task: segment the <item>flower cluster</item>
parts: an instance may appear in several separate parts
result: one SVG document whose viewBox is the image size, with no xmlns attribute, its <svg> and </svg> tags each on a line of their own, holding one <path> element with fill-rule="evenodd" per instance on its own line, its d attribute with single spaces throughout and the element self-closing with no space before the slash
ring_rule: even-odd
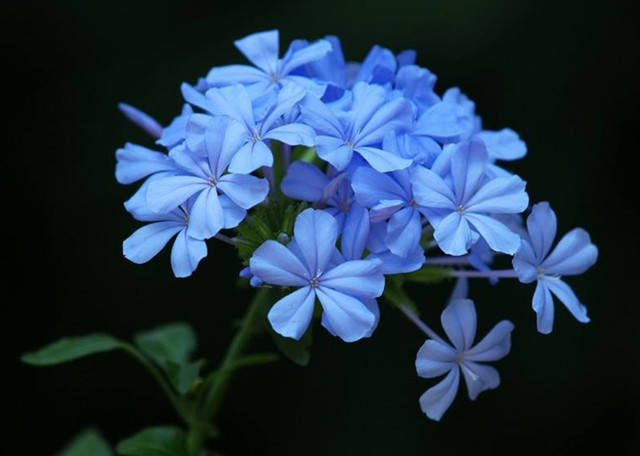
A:
<svg viewBox="0 0 640 456">
<path fill-rule="evenodd" d="M 171 266 L 176 277 L 190 276 L 207 253 L 207 240 L 214 238 L 239 246 L 240 252 L 249 250 L 241 276 L 256 286 L 281 286 L 286 294 L 269 309 L 268 320 L 274 330 L 286 338 L 300 339 L 318 315 L 325 330 L 349 343 L 372 335 L 379 319 L 378 297 L 384 297 L 410 317 L 430 338 L 417 353 L 416 368 L 421 377 L 447 376 L 419 400 L 427 416 L 438 420 L 453 401 L 462 371 L 471 399 L 500 382 L 496 370 L 477 362 L 498 360 L 509 352 L 512 323 L 502 321 L 474 347 L 476 317 L 474 304 L 458 290 L 442 313 L 442 324 L 453 345 L 448 344 L 420 320 L 405 294 L 389 291 L 414 277 L 483 277 L 495 282 L 500 278 L 517 278 L 523 283 L 538 282 L 532 299 L 539 332 L 550 333 L 554 321 L 554 294 L 580 322 L 588 322 L 586 310 L 561 276 L 580 274 L 596 262 L 597 250 L 584 230 L 578 228 L 565 235 L 551 252 L 556 230 L 555 215 L 547 202 L 534 205 L 524 225 L 522 214 L 530 206 L 523 179 L 504 168 L 506 163 L 526 156 L 527 146 L 512 129 L 485 130 L 471 100 L 455 87 L 438 94 L 435 90 L 436 75 L 415 63 L 415 51 L 396 53 L 375 45 L 361 63 L 346 62 L 338 38 L 332 36 L 313 42 L 295 40 L 280 58 L 278 31 L 267 31 L 236 40 L 235 47 L 253 64 L 215 67 L 194 85 L 183 84 L 181 90 L 186 103 L 181 113 L 166 128 L 136 108 L 121 103 L 123 114 L 150 134 L 167 153 L 129 144 L 117 151 L 116 179 L 123 185 L 147 178 L 125 207 L 136 219 L 147 223 L 123 242 L 123 256 L 136 263 L 148 262 L 177 234 L 171 253 Z M 295 208 L 293 221 L 274 228 L 264 221 L 260 208 Z M 513 256 L 513 270 L 495 270 L 490 267 L 497 254 Z M 243 226 L 262 227 L 243 237 Z M 224 232 L 236 228 L 236 235 Z"/>
</svg>

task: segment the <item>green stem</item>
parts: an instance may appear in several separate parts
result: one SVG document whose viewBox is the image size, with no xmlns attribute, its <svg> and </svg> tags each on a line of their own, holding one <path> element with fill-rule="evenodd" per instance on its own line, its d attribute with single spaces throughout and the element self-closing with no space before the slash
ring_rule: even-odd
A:
<svg viewBox="0 0 640 456">
<path fill-rule="evenodd" d="M 121 345 L 122 349 L 139 362 L 150 372 L 182 419 L 189 424 L 191 421 L 188 416 L 179 397 L 162 372 L 133 346 L 130 344 L 123 342 Z"/>
</svg>

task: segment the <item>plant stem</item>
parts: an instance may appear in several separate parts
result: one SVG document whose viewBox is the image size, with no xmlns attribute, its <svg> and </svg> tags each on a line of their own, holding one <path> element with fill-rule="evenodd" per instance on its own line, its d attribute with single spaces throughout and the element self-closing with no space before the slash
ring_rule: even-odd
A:
<svg viewBox="0 0 640 456">
<path fill-rule="evenodd" d="M 453 277 L 462 278 L 460 277 L 475 278 L 518 278 L 517 274 L 515 270 L 490 270 L 486 271 L 464 270 L 452 270 L 450 274 Z"/>
<path fill-rule="evenodd" d="M 413 312 L 409 306 L 405 305 L 402 305 L 398 307 L 404 315 L 412 322 L 423 332 L 429 337 L 440 342 L 444 342 L 442 338 L 434 331 L 428 326 Z"/>
</svg>

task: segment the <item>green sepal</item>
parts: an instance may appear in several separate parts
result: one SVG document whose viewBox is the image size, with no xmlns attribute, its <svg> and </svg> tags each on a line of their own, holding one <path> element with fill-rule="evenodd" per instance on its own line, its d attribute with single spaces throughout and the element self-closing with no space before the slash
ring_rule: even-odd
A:
<svg viewBox="0 0 640 456">
<path fill-rule="evenodd" d="M 144 429 L 132 436 L 120 442 L 116 448 L 118 454 L 125 456 L 189 456 L 187 445 L 187 436 L 184 430 L 177 427 L 169 426 L 157 426 Z"/>
<path fill-rule="evenodd" d="M 312 343 L 312 331 L 313 325 L 310 326 L 300 340 L 284 337 L 274 331 L 268 322 L 267 323 L 269 332 L 277 348 L 284 356 L 295 364 L 304 367 L 309 364 L 311 356 L 310 348 Z"/>
<path fill-rule="evenodd" d="M 435 267 L 424 267 L 414 272 L 404 274 L 403 278 L 408 281 L 414 282 L 431 284 L 451 279 L 451 268 Z"/>
<path fill-rule="evenodd" d="M 113 456 L 113 453 L 109 445 L 98 431 L 94 429 L 86 429 L 77 435 L 59 452 L 54 456 Z"/>
<path fill-rule="evenodd" d="M 323 164 L 322 160 L 318 157 L 317 153 L 316 148 L 312 147 L 301 146 L 297 146 L 292 148 L 291 161 L 301 161 L 317 165 L 318 166 L 322 166 Z"/>
<path fill-rule="evenodd" d="M 66 337 L 47 345 L 39 350 L 22 355 L 21 360 L 25 363 L 36 366 L 47 366 L 72 361 L 89 355 L 111 351 L 119 348 L 123 348 L 123 342 L 107 334 L 96 333 L 83 336 L 70 337 Z"/>
</svg>

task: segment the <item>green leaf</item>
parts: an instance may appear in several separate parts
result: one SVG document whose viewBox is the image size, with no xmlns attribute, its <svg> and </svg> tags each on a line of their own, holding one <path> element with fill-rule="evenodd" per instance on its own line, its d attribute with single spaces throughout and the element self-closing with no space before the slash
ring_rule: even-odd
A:
<svg viewBox="0 0 640 456">
<path fill-rule="evenodd" d="M 186 323 L 178 322 L 161 326 L 154 329 L 139 333 L 135 335 L 134 340 L 137 346 L 146 354 L 159 364 L 163 364 L 168 361 L 180 364 L 187 362 L 197 345 L 196 335 L 192 328 Z"/>
<path fill-rule="evenodd" d="M 235 361 L 228 369 L 230 370 L 258 365 L 265 364 L 276 361 L 280 358 L 278 354 L 274 353 L 257 353 L 255 354 L 247 355 Z"/>
<path fill-rule="evenodd" d="M 435 267 L 424 267 L 416 271 L 402 275 L 408 281 L 423 283 L 436 283 L 447 279 L 451 279 L 451 268 Z"/>
<path fill-rule="evenodd" d="M 169 426 L 158 426 L 145 429 L 119 443 L 116 448 L 118 454 L 125 456 L 188 456 L 186 441 L 186 433 L 180 428 Z"/>
<path fill-rule="evenodd" d="M 194 362 L 190 362 L 183 364 L 179 364 L 171 361 L 167 361 L 165 366 L 168 376 L 172 383 L 180 394 L 185 394 L 189 391 L 196 380 L 205 362 L 204 360 L 199 360 Z"/>
<path fill-rule="evenodd" d="M 311 355 L 310 348 L 312 341 L 312 326 L 310 325 L 308 329 L 299 341 L 292 338 L 285 338 L 274 331 L 268 323 L 269 332 L 276 346 L 283 355 L 294 363 L 300 366 L 306 366 L 309 364 Z"/>
<path fill-rule="evenodd" d="M 113 454 L 108 444 L 97 430 L 93 429 L 87 429 L 79 434 L 59 452 L 55 456 L 112 456 Z"/>
<path fill-rule="evenodd" d="M 403 281 L 402 277 L 395 275 L 397 276 L 388 276 L 385 285 L 383 296 L 387 301 L 399 308 L 406 306 L 410 308 L 416 315 L 420 315 L 417 307 L 410 297 L 408 296 L 403 287 Z"/>
<path fill-rule="evenodd" d="M 44 366 L 57 364 L 70 361 L 90 355 L 110 351 L 118 348 L 122 348 L 122 342 L 106 334 L 89 334 L 91 335 L 63 338 L 44 347 L 34 352 L 25 354 L 20 358 L 25 363 L 36 366 Z"/>
</svg>

